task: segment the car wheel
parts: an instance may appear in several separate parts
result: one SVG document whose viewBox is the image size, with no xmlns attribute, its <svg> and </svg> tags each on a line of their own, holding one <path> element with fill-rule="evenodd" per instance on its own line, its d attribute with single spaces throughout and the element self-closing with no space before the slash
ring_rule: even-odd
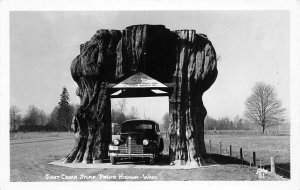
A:
<svg viewBox="0 0 300 190">
<path fill-rule="evenodd" d="M 154 158 L 149 158 L 149 163 L 150 165 L 154 165 L 155 163 L 155 158 L 153 157 Z"/>
<path fill-rule="evenodd" d="M 144 160 L 146 165 L 149 165 L 150 163 L 150 158 L 145 158 Z"/>
<path fill-rule="evenodd" d="M 154 162 L 160 162 L 163 158 L 163 157 L 162 153 L 161 153 L 157 155 L 155 160 L 157 160 Z"/>
<path fill-rule="evenodd" d="M 154 157 L 152 158 L 147 158 L 145 159 L 145 163 L 148 165 L 154 165 L 155 161 Z"/>
<path fill-rule="evenodd" d="M 117 162 L 117 158 L 113 156 L 110 156 L 110 161 L 112 165 L 115 165 Z"/>
<path fill-rule="evenodd" d="M 159 145 L 159 151 L 160 153 L 163 152 L 164 148 L 164 144 L 163 139 L 161 139 Z"/>
</svg>

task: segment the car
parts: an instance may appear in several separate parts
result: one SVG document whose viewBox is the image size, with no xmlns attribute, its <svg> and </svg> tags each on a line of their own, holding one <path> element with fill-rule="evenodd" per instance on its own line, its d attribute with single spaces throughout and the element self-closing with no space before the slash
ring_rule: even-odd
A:
<svg viewBox="0 0 300 190">
<path fill-rule="evenodd" d="M 128 120 L 122 123 L 120 127 L 120 134 L 113 133 L 112 142 L 109 146 L 109 152 L 110 160 L 111 164 L 115 165 L 116 163 L 121 161 L 127 158 L 132 159 L 140 159 L 144 160 L 148 164 L 155 164 L 155 159 L 159 157 L 162 153 L 164 148 L 164 143 L 162 138 L 160 134 L 159 125 L 155 121 L 149 120 L 134 119 L 132 120 Z M 114 131 L 116 131 L 116 127 L 114 127 Z"/>
</svg>

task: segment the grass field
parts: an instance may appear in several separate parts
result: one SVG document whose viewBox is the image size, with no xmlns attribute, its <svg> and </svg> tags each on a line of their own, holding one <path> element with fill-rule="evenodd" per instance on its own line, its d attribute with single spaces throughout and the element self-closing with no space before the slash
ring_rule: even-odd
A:
<svg viewBox="0 0 300 190">
<path fill-rule="evenodd" d="M 285 177 L 290 178 L 290 136 L 286 134 L 279 133 L 274 135 L 270 134 L 263 135 L 263 134 L 236 132 L 236 131 L 231 133 L 229 131 L 225 132 L 221 132 L 221 134 L 205 134 L 206 149 L 208 153 L 212 153 L 219 154 L 220 148 L 220 141 L 221 143 L 221 155 L 229 155 L 230 145 L 232 146 L 232 156 L 235 157 L 240 158 L 240 148 L 242 148 L 243 155 L 243 159 L 248 162 L 253 164 L 253 151 L 256 155 L 256 164 L 265 168 L 269 170 L 270 168 L 270 160 L 272 156 L 275 160 L 275 164 L 276 172 L 277 173 Z M 209 139 L 211 142 L 212 147 L 210 151 Z"/>
<path fill-rule="evenodd" d="M 270 164 L 270 157 L 274 157 L 276 162 L 281 163 L 290 163 L 290 136 L 288 135 L 281 136 L 275 135 L 251 135 L 247 134 L 247 135 L 243 134 L 239 135 L 221 134 L 217 134 L 213 135 L 205 135 L 205 140 L 206 144 L 207 152 L 209 152 L 209 140 L 211 140 L 212 146 L 212 153 L 219 153 L 219 144 L 221 141 L 222 150 L 222 154 L 229 154 L 229 146 L 232 145 L 232 150 L 233 156 L 238 156 L 239 158 L 240 152 L 239 153 L 241 147 L 246 160 L 252 158 L 253 152 L 257 152 L 256 153 L 257 162 L 261 157 L 262 165 L 266 165 Z"/>
<path fill-rule="evenodd" d="M 256 173 L 257 168 L 246 166 L 241 167 L 239 164 L 223 164 L 213 167 L 206 167 L 197 169 L 185 170 L 176 170 L 148 169 L 146 170 L 133 168 L 119 169 L 78 169 L 49 165 L 48 163 L 65 157 L 70 152 L 74 145 L 73 133 L 30 133 L 20 134 L 22 133 L 11 136 L 12 141 L 22 140 L 26 139 L 30 141 L 39 138 L 49 139 L 50 138 L 56 138 L 60 140 L 49 141 L 34 143 L 30 143 L 10 144 L 10 169 L 10 181 L 47 181 L 45 178 L 46 175 L 81 175 L 95 175 L 99 174 L 108 175 L 116 175 L 120 174 L 127 175 L 149 175 L 158 177 L 154 180 L 177 180 L 181 181 L 190 180 L 284 180 L 277 176 L 268 176 L 264 179 L 259 179 Z M 287 146 L 289 145 L 289 141 L 286 136 L 282 136 L 280 141 L 274 137 L 266 136 L 258 136 L 260 137 L 237 135 L 233 136 L 227 135 L 219 135 L 206 135 L 204 140 L 208 141 L 210 139 L 217 144 L 220 140 L 225 143 L 229 144 L 235 142 L 235 146 L 242 146 L 251 149 L 252 147 L 256 148 L 260 146 L 260 150 L 268 155 L 277 152 L 273 147 L 273 151 L 270 147 L 277 146 L 281 154 L 288 153 Z M 62 139 L 67 136 L 69 138 Z"/>
</svg>

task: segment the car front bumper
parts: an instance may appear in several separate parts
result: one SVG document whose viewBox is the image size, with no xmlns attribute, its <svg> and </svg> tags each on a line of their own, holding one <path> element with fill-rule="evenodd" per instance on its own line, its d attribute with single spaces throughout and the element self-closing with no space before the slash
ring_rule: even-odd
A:
<svg viewBox="0 0 300 190">
<path fill-rule="evenodd" d="M 109 156 L 114 157 L 130 158 L 136 158 L 134 157 L 143 158 L 154 158 L 154 155 L 150 153 L 142 154 L 132 154 L 116 153 L 109 153 Z"/>
</svg>

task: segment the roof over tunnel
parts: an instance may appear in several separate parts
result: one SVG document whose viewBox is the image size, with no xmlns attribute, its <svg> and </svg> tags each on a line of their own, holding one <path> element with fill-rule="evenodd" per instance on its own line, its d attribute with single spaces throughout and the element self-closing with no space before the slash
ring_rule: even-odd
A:
<svg viewBox="0 0 300 190">
<path fill-rule="evenodd" d="M 139 72 L 133 75 L 116 85 L 111 88 L 153 88 L 157 87 L 162 88 L 167 88 L 167 86 L 160 82 L 141 72 Z"/>
<path fill-rule="evenodd" d="M 160 82 L 141 72 L 138 72 L 119 83 L 117 84 L 111 84 L 111 95 L 109 95 L 113 98 L 135 97 L 144 97 L 163 96 L 167 96 L 171 93 L 170 92 L 173 87 L 172 83 L 170 84 L 165 84 Z"/>
</svg>

